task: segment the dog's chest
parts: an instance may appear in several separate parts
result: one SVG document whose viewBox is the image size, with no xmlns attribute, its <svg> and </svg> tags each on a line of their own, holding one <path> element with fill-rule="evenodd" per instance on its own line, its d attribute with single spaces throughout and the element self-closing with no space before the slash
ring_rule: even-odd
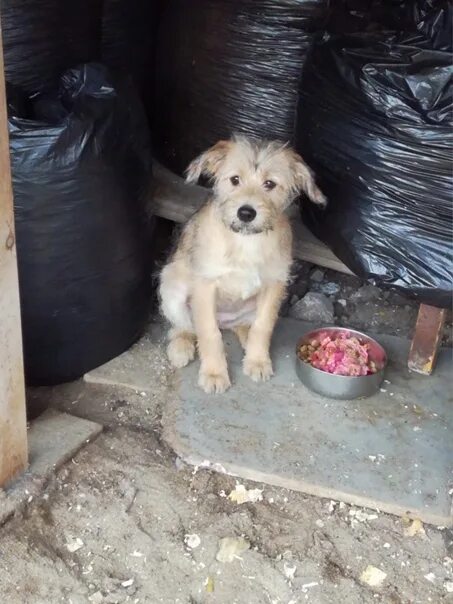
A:
<svg viewBox="0 0 453 604">
<path fill-rule="evenodd" d="M 218 279 L 218 292 L 226 297 L 232 299 L 245 300 L 255 295 L 261 288 L 265 280 L 262 272 L 256 267 L 250 267 L 247 269 L 241 269 L 225 271 L 224 275 Z"/>
<path fill-rule="evenodd" d="M 279 278 L 274 264 L 264 255 L 259 242 L 247 238 L 243 243 L 221 253 L 214 253 L 206 261 L 207 276 L 216 279 L 219 297 L 231 300 L 246 300 L 256 295 L 265 283 Z"/>
</svg>

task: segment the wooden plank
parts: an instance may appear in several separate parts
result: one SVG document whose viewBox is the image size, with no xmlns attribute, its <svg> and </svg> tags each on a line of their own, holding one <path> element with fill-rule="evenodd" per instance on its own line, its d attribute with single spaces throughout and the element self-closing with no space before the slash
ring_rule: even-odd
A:
<svg viewBox="0 0 453 604">
<path fill-rule="evenodd" d="M 0 28 L 0 486 L 4 485 L 27 466 L 27 443 L 25 397 L 22 349 L 21 324 L 13 209 L 13 203 L 10 166 L 3 58 L 3 50 L 1 42 L 1 25 Z"/>
<path fill-rule="evenodd" d="M 155 213 L 159 216 L 180 223 L 187 221 L 201 206 L 206 200 L 209 195 L 209 190 L 199 186 L 186 185 L 183 179 L 156 162 L 154 169 L 154 185 L 152 193 Z M 296 258 L 347 274 L 353 274 L 335 255 L 328 247 L 316 238 L 302 222 L 297 208 L 293 207 L 289 213 L 294 233 L 294 254 Z"/>
<path fill-rule="evenodd" d="M 441 342 L 444 324 L 445 320 L 446 310 L 423 304 L 421 304 L 419 310 L 417 321 L 409 355 L 408 364 L 409 369 L 415 372 L 425 375 L 431 375 L 434 369 Z"/>
</svg>

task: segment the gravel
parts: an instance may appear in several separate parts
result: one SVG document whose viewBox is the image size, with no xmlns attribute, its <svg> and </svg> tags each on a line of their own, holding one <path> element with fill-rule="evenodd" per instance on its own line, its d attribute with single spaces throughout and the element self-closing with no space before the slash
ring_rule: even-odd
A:
<svg viewBox="0 0 453 604">
<path fill-rule="evenodd" d="M 308 263 L 296 261 L 293 266 L 291 283 L 288 289 L 288 298 L 282 307 L 281 315 L 303 320 L 321 323 L 328 323 L 357 329 L 369 333 L 399 335 L 408 339 L 412 338 L 420 303 L 397 291 L 381 289 L 373 284 L 365 283 L 356 277 L 314 267 Z M 453 347 L 452 313 L 447 311 L 447 319 L 443 337 L 443 345 Z"/>
<path fill-rule="evenodd" d="M 316 323 L 332 323 L 334 320 L 334 309 L 333 302 L 328 297 L 321 293 L 313 292 L 308 292 L 305 296 L 290 308 L 289 313 L 289 317 Z"/>
</svg>

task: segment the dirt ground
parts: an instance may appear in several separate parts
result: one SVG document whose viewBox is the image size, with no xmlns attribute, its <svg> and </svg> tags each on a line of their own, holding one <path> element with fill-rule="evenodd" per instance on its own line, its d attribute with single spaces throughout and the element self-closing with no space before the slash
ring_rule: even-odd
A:
<svg viewBox="0 0 453 604">
<path fill-rule="evenodd" d="M 453 546 L 451 530 L 426 526 L 414 536 L 406 536 L 403 520 L 376 511 L 365 510 L 272 487 L 244 482 L 247 488 L 262 488 L 263 501 L 239 505 L 226 497 L 235 486 L 235 478 L 185 466 L 161 440 L 161 417 L 166 404 L 174 394 L 173 377 L 158 346 L 149 370 L 156 378 L 152 395 L 79 382 L 50 389 L 36 389 L 29 392 L 29 407 L 35 410 L 48 405 L 104 424 L 104 432 L 57 472 L 41 496 L 28 503 L 25 508 L 0 529 L 0 587 L 2 604 L 88 604 L 92 603 L 245 604 L 358 604 L 376 602 L 395 604 L 436 604 L 453 601 Z M 220 538 L 243 536 L 251 546 L 231 562 L 216 561 Z M 364 584 L 362 574 L 369 564 L 386 573 L 380 586 Z"/>
</svg>

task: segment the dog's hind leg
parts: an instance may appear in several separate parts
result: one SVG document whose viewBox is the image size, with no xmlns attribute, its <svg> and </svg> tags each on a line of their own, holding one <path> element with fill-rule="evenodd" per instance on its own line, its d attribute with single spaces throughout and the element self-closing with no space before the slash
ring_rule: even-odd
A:
<svg viewBox="0 0 453 604">
<path fill-rule="evenodd" d="M 169 342 L 167 348 L 167 355 L 172 365 L 177 368 L 181 368 L 184 367 L 195 358 L 196 342 L 196 338 L 195 334 L 187 331 L 182 331 L 175 329 L 171 329 L 169 333 Z"/>
<path fill-rule="evenodd" d="M 167 353 L 169 360 L 174 367 L 180 368 L 185 366 L 194 359 L 196 348 L 196 339 L 195 335 L 188 303 L 188 285 L 185 277 L 183 268 L 174 263 L 166 266 L 161 273 L 159 292 L 161 304 L 161 311 L 171 325 L 169 332 L 169 342 L 167 348 Z"/>
</svg>

